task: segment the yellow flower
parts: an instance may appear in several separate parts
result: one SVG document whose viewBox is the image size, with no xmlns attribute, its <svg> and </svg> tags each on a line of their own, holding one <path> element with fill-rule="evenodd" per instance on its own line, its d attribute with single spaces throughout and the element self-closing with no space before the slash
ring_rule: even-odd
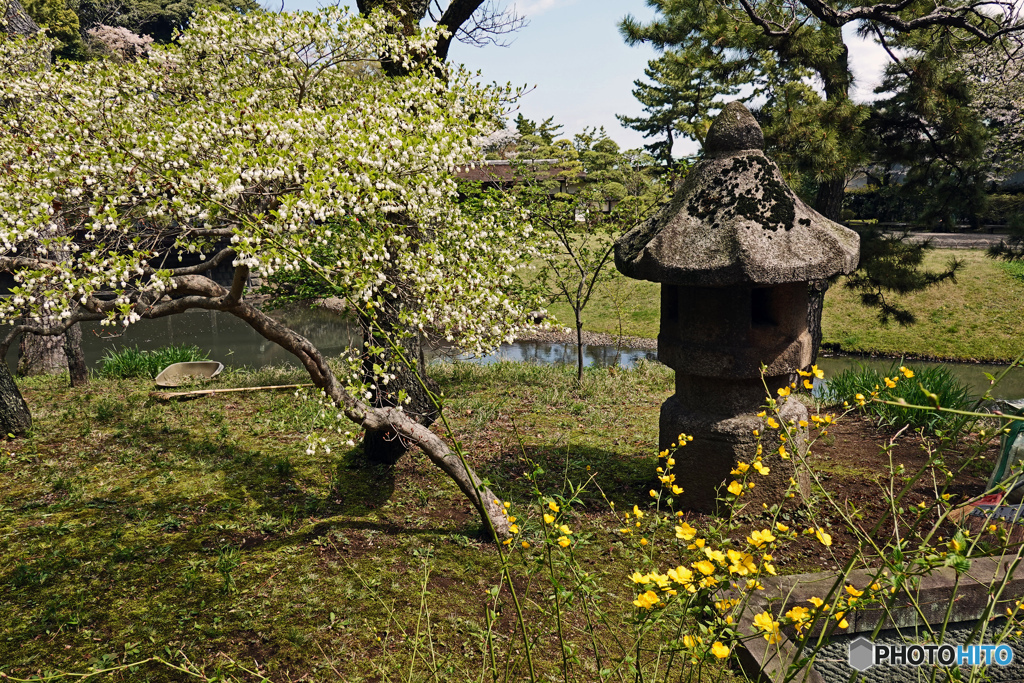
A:
<svg viewBox="0 0 1024 683">
<path fill-rule="evenodd" d="M 767 529 L 760 531 L 753 531 L 747 538 L 748 543 L 759 548 L 766 544 L 774 542 L 777 538 Z"/>
<path fill-rule="evenodd" d="M 743 488 L 740 482 L 734 480 L 728 485 L 727 490 L 729 493 L 735 496 L 739 496 L 743 490 Z"/>
<path fill-rule="evenodd" d="M 692 544 L 688 545 L 687 549 L 704 548 L 705 544 L 705 539 L 697 538 Z"/>
<path fill-rule="evenodd" d="M 683 488 L 676 485 L 672 485 L 671 489 L 674 495 L 679 495 L 683 493 Z"/>
<path fill-rule="evenodd" d="M 667 573 L 668 577 L 677 583 L 685 585 L 691 583 L 693 575 L 690 570 L 680 565 L 673 569 L 669 569 Z"/>
<path fill-rule="evenodd" d="M 548 506 L 551 511 L 556 513 L 559 512 L 559 507 L 556 502 L 552 501 L 548 503 Z"/>
<path fill-rule="evenodd" d="M 730 648 L 724 645 L 720 642 L 717 641 L 712 644 L 711 650 L 712 654 L 717 658 L 722 659 L 728 656 L 730 652 Z"/>
<path fill-rule="evenodd" d="M 524 549 L 526 549 L 530 548 L 530 544 L 526 541 L 523 541 L 522 544 L 521 544 Z"/>
<path fill-rule="evenodd" d="M 741 475 L 749 469 L 750 465 L 744 462 L 739 462 L 736 467 L 729 473 L 735 475 Z"/>
<path fill-rule="evenodd" d="M 559 527 L 559 532 L 564 535 L 567 536 L 572 534 L 573 533 L 569 527 L 564 524 Z"/>
<path fill-rule="evenodd" d="M 904 366 L 901 366 L 899 369 L 902 374 L 903 374 L 905 378 L 913 378 L 915 373 L 911 370 Z"/>
<path fill-rule="evenodd" d="M 815 534 L 816 537 L 822 545 L 828 547 L 832 545 L 832 538 L 826 531 L 819 527 L 816 529 Z"/>
<path fill-rule="evenodd" d="M 804 388 L 808 390 L 812 390 L 813 388 L 813 383 L 811 380 L 805 379 L 804 378 L 803 383 Z"/>
<path fill-rule="evenodd" d="M 633 604 L 644 609 L 648 609 L 649 610 L 657 604 L 659 599 L 658 594 L 650 590 L 638 596 L 637 600 L 633 600 Z"/>
<path fill-rule="evenodd" d="M 675 526 L 675 535 L 677 539 L 689 541 L 694 538 L 697 531 L 686 522 L 684 522 L 679 526 Z"/>
<path fill-rule="evenodd" d="M 643 575 L 638 572 L 633 572 L 635 573 L 629 577 L 635 583 L 640 584 L 647 583 L 649 578 L 648 575 Z"/>
<path fill-rule="evenodd" d="M 785 613 L 785 617 L 795 622 L 803 622 L 810 618 L 810 611 L 803 607 L 799 606 L 795 606 Z"/>
<path fill-rule="evenodd" d="M 778 395 L 781 397 L 785 397 L 790 395 L 791 391 L 789 386 L 787 386 L 777 390 Z"/>
<path fill-rule="evenodd" d="M 819 379 L 824 379 L 824 371 L 820 369 L 815 365 L 812 364 L 811 371 L 814 376 Z"/>
<path fill-rule="evenodd" d="M 817 608 L 821 609 L 824 604 L 823 600 L 817 597 L 812 597 L 808 598 L 808 602 L 810 602 Z M 824 609 L 827 611 L 827 605 Z"/>
<path fill-rule="evenodd" d="M 543 515 L 543 519 L 546 525 L 547 524 L 551 524 L 554 522 L 555 518 L 554 516 L 546 513 Z"/>
<path fill-rule="evenodd" d="M 866 403 L 866 399 L 863 394 L 857 393 L 854 398 L 858 406 L 864 406 Z"/>
<path fill-rule="evenodd" d="M 639 508 L 636 504 L 635 506 L 634 504 L 633 513 L 638 519 L 641 519 L 644 515 L 644 514 Z"/>
<path fill-rule="evenodd" d="M 767 612 L 763 612 L 754 616 L 753 625 L 756 629 L 763 632 L 769 643 L 773 643 L 778 642 L 780 636 L 779 631 L 779 622 L 773 619 L 772 615 Z"/>
<path fill-rule="evenodd" d="M 698 644 L 702 644 L 703 640 L 699 637 L 695 637 L 690 635 L 685 635 L 683 638 L 683 643 L 685 647 L 690 648 L 695 648 Z"/>
<path fill-rule="evenodd" d="M 517 524 L 511 524 L 509 528 L 511 534 L 518 534 L 520 530 Z"/>
<path fill-rule="evenodd" d="M 658 496 L 657 492 L 653 489 L 649 490 L 649 495 L 653 498 L 657 498 Z"/>
<path fill-rule="evenodd" d="M 726 555 L 720 551 L 711 548 L 705 547 L 703 550 L 704 554 L 711 560 L 719 564 L 724 565 L 726 564 Z"/>
<path fill-rule="evenodd" d="M 774 418 L 768 417 L 766 420 L 766 424 L 769 428 L 774 429 L 778 429 L 780 425 Z"/>
<path fill-rule="evenodd" d="M 703 560 L 693 563 L 693 566 L 699 571 L 706 576 L 712 575 L 715 571 L 715 565 L 711 562 L 707 560 Z"/>
<path fill-rule="evenodd" d="M 766 467 L 759 461 L 755 461 L 753 466 L 756 471 L 763 476 L 767 476 L 770 472 L 770 468 Z"/>
<path fill-rule="evenodd" d="M 778 453 L 782 459 L 788 459 L 789 455 L 786 449 L 784 444 L 779 446 Z"/>
<path fill-rule="evenodd" d="M 674 458 L 667 458 L 666 463 L 666 465 L 670 467 L 675 465 L 675 461 L 676 462 Z"/>
<path fill-rule="evenodd" d="M 776 522 L 776 528 L 779 532 L 784 533 L 788 532 L 790 530 L 788 526 L 785 525 L 780 522 Z"/>
<path fill-rule="evenodd" d="M 745 576 L 752 573 L 756 573 L 757 569 L 754 559 L 751 555 L 731 549 L 727 550 L 727 552 L 730 562 L 729 570 L 730 574 L 734 573 L 741 576 Z"/>
<path fill-rule="evenodd" d="M 564 536 L 560 536 L 557 541 L 560 546 L 564 548 L 568 547 L 571 543 L 569 539 Z"/>
<path fill-rule="evenodd" d="M 844 588 L 848 594 L 856 598 L 862 596 L 864 592 L 863 590 L 857 590 L 853 585 L 848 585 Z"/>
<path fill-rule="evenodd" d="M 647 539 L 646 538 L 642 538 L 640 539 L 640 543 L 642 546 L 646 546 L 648 543 Z"/>
<path fill-rule="evenodd" d="M 885 377 L 884 380 L 885 385 L 889 388 L 894 388 L 896 385 L 896 380 Z"/>
<path fill-rule="evenodd" d="M 839 612 L 834 615 L 836 620 L 839 622 L 838 625 L 839 628 L 844 629 L 848 628 L 848 623 L 844 616 L 845 612 Z"/>
</svg>

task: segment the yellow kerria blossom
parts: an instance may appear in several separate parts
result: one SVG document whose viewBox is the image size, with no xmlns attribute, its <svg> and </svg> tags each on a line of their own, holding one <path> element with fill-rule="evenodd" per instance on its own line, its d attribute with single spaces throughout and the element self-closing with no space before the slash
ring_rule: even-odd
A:
<svg viewBox="0 0 1024 683">
<path fill-rule="evenodd" d="M 684 635 L 683 638 L 683 643 L 685 647 L 690 648 L 695 648 L 699 644 L 704 643 L 700 637 L 696 637 L 689 635 Z"/>
<path fill-rule="evenodd" d="M 744 576 L 757 572 L 757 568 L 752 555 L 731 549 L 726 552 L 730 561 L 729 572 Z"/>
<path fill-rule="evenodd" d="M 776 528 L 779 532 L 784 533 L 788 532 L 790 530 L 788 526 L 785 525 L 780 522 L 776 522 Z"/>
<path fill-rule="evenodd" d="M 703 560 L 693 563 L 693 566 L 699 571 L 706 576 L 712 575 L 715 571 L 715 565 L 711 562 L 707 560 Z"/>
<path fill-rule="evenodd" d="M 689 569 L 680 565 L 673 569 L 669 569 L 667 573 L 668 577 L 677 583 L 684 585 L 688 584 L 692 581 L 693 575 Z"/>
<path fill-rule="evenodd" d="M 559 532 L 564 535 L 567 536 L 572 534 L 573 533 L 569 527 L 564 524 L 559 527 Z"/>
<path fill-rule="evenodd" d="M 812 603 L 815 607 L 821 609 L 825 603 L 821 598 L 816 597 L 812 597 L 808 598 L 808 602 Z M 827 607 L 825 607 L 824 610 L 827 611 Z"/>
<path fill-rule="evenodd" d="M 766 467 L 759 461 L 755 461 L 753 466 L 756 471 L 763 476 L 767 476 L 770 472 L 770 468 Z"/>
<path fill-rule="evenodd" d="M 647 591 L 639 596 L 633 602 L 633 604 L 644 609 L 650 610 L 658 603 L 659 597 L 654 591 Z"/>
<path fill-rule="evenodd" d="M 560 536 L 557 541 L 560 546 L 564 548 L 569 546 L 571 542 L 568 538 L 564 536 Z"/>
<path fill-rule="evenodd" d="M 863 394 L 857 393 L 854 398 L 858 406 L 864 406 L 866 403 L 866 399 Z"/>
<path fill-rule="evenodd" d="M 634 504 L 633 513 L 638 519 L 641 519 L 644 515 L 644 514 L 639 508 L 636 504 L 635 506 Z"/>
<path fill-rule="evenodd" d="M 675 459 L 670 457 L 671 458 L 667 458 L 666 463 L 667 466 L 671 467 L 675 465 Z"/>
<path fill-rule="evenodd" d="M 675 495 L 679 495 L 683 493 L 683 488 L 673 484 L 671 488 L 673 494 Z"/>
<path fill-rule="evenodd" d="M 813 388 L 813 383 L 811 380 L 805 379 L 804 378 L 803 383 L 804 388 L 808 390 L 812 390 Z"/>
<path fill-rule="evenodd" d="M 774 542 L 777 538 L 767 529 L 760 531 L 754 531 L 745 539 L 752 545 L 759 548 L 766 544 Z"/>
<path fill-rule="evenodd" d="M 848 585 L 844 588 L 848 594 L 854 597 L 859 597 L 863 595 L 864 591 L 856 589 L 853 585 Z"/>
<path fill-rule="evenodd" d="M 769 428 L 774 429 L 778 429 L 780 425 L 774 418 L 768 417 L 766 420 L 766 424 Z"/>
<path fill-rule="evenodd" d="M 904 366 L 901 366 L 899 369 L 904 376 L 904 377 L 909 379 L 914 377 L 914 373 L 915 372 Z"/>
<path fill-rule="evenodd" d="M 556 502 L 552 501 L 548 503 L 548 505 L 549 509 L 553 512 L 557 513 L 560 509 Z"/>
<path fill-rule="evenodd" d="M 712 644 L 711 650 L 712 654 L 717 658 L 722 659 L 728 656 L 730 652 L 730 648 L 724 645 L 720 642 L 717 641 Z"/>
<path fill-rule="evenodd" d="M 832 546 L 832 538 L 826 531 L 819 527 L 815 531 L 815 535 L 821 544 L 827 547 Z"/>
<path fill-rule="evenodd" d="M 527 541 L 523 541 L 522 544 L 521 544 L 524 549 L 528 549 L 530 548 L 530 544 Z"/>
<path fill-rule="evenodd" d="M 739 496 L 742 492 L 743 488 L 740 482 L 734 480 L 728 485 L 727 490 L 729 493 L 735 496 Z"/>
<path fill-rule="evenodd" d="M 897 382 L 893 379 L 888 378 L 890 377 L 885 377 L 884 380 L 886 387 L 890 388 L 890 389 L 895 387 Z"/>
<path fill-rule="evenodd" d="M 737 475 L 741 475 L 745 473 L 749 469 L 750 465 L 744 462 L 738 462 L 735 468 L 731 470 L 730 474 Z"/>
<path fill-rule="evenodd" d="M 754 616 L 753 625 L 756 629 L 764 633 L 765 637 L 769 643 L 774 643 L 779 641 L 779 622 L 773 619 L 772 615 L 767 612 L 763 612 Z"/>
<path fill-rule="evenodd" d="M 629 577 L 634 583 L 641 584 L 648 582 L 648 575 L 644 575 L 637 572 L 633 572 L 635 573 Z"/>
<path fill-rule="evenodd" d="M 824 379 L 824 371 L 820 369 L 815 365 L 812 364 L 811 371 L 814 376 L 819 379 Z"/>
<path fill-rule="evenodd" d="M 511 524 L 509 528 L 510 533 L 514 534 L 518 534 L 520 530 L 517 524 Z"/>
<path fill-rule="evenodd" d="M 694 538 L 697 531 L 686 522 L 684 522 L 680 525 L 675 527 L 675 535 L 677 539 L 689 541 Z"/>
<path fill-rule="evenodd" d="M 555 518 L 554 516 L 546 513 L 543 515 L 543 519 L 546 525 L 547 524 L 551 524 L 554 522 Z"/>
<path fill-rule="evenodd" d="M 703 548 L 705 544 L 705 539 L 701 538 L 696 538 L 693 543 L 687 546 L 687 549 L 691 549 L 690 550 L 698 548 Z"/>
<path fill-rule="evenodd" d="M 789 455 L 786 448 L 784 444 L 779 446 L 778 451 L 779 454 L 782 459 L 788 459 Z"/>
<path fill-rule="evenodd" d="M 720 551 L 705 547 L 703 550 L 704 554 L 711 560 L 718 563 L 718 564 L 725 565 L 727 561 L 725 554 Z"/>
<path fill-rule="evenodd" d="M 790 386 L 786 386 L 777 390 L 778 395 L 781 397 L 785 397 L 790 395 L 791 391 Z"/>
</svg>

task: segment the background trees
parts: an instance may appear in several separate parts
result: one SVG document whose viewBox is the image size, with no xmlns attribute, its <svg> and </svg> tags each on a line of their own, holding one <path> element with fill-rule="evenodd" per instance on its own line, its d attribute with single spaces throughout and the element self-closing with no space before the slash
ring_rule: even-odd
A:
<svg viewBox="0 0 1024 683">
<path fill-rule="evenodd" d="M 364 430 L 389 430 L 418 445 L 453 478 L 500 535 L 508 529 L 499 505 L 442 440 L 407 416 L 401 406 L 375 409 L 365 401 L 373 385 L 364 381 L 353 358 L 340 375 L 310 343 L 242 298 L 250 272 L 266 277 L 304 266 L 371 319 L 390 309 L 404 329 L 435 328 L 465 348 L 484 349 L 510 336 L 526 314 L 507 293 L 534 233 L 513 206 L 490 201 L 469 217 L 459 205 L 453 171 L 471 155 L 470 139 L 499 118 L 502 93 L 473 85 L 467 73 L 445 69 L 431 58 L 402 77 L 383 78 L 371 68 L 380 55 L 424 54 L 435 48 L 432 34 L 396 35 L 395 24 L 380 13 L 361 20 L 331 8 L 318 13 L 222 15 L 199 12 L 176 45 L 154 50 L 149 59 L 115 65 L 105 61 L 65 64 L 59 69 L 23 71 L 32 60 L 10 61 L 0 86 L 3 108 L 0 165 L 8 170 L 0 179 L 0 267 L 14 274 L 18 284 L 0 305 L 4 321 L 25 320 L 15 331 L 53 334 L 82 319 L 119 326 L 199 308 L 227 311 L 296 355 L 337 415 Z M 232 287 L 219 286 L 205 274 L 224 261 L 234 265 Z M 176 255 L 186 252 L 203 254 L 200 265 L 179 267 Z M 375 370 L 376 382 L 387 385 L 395 372 L 387 366 Z M 317 260 L 315 250 L 330 246 L 334 260 Z M 398 330 L 381 343 L 397 344 Z M 38 50 L 50 47 L 48 41 L 35 39 Z M 71 230 L 54 232 L 60 221 Z"/>
</svg>

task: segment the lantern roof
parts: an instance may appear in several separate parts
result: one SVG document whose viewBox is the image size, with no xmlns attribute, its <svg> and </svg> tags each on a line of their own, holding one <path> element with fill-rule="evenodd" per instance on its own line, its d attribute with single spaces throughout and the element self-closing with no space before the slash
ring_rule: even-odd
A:
<svg viewBox="0 0 1024 683">
<path fill-rule="evenodd" d="M 859 261 L 859 236 L 853 231 L 828 219 L 806 205 L 785 182 L 777 165 L 765 155 L 763 133 L 749 110 L 739 102 L 732 102 L 716 117 L 705 140 L 705 157 L 692 168 L 667 205 L 651 218 L 619 238 L 615 244 L 615 266 L 628 277 L 683 286 L 712 286 L 774 285 L 793 282 L 822 280 L 838 273 L 851 273 Z"/>
</svg>

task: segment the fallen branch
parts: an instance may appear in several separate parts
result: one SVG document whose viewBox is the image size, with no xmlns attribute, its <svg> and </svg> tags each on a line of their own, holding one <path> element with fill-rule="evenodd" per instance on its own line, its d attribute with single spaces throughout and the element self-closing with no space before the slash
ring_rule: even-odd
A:
<svg viewBox="0 0 1024 683">
<path fill-rule="evenodd" d="M 294 389 L 313 386 L 312 383 L 280 385 L 234 388 L 198 390 L 183 392 L 168 392 L 154 391 L 150 392 L 150 396 L 158 400 L 166 401 L 196 398 L 203 396 L 223 393 L 289 389 Z"/>
</svg>

